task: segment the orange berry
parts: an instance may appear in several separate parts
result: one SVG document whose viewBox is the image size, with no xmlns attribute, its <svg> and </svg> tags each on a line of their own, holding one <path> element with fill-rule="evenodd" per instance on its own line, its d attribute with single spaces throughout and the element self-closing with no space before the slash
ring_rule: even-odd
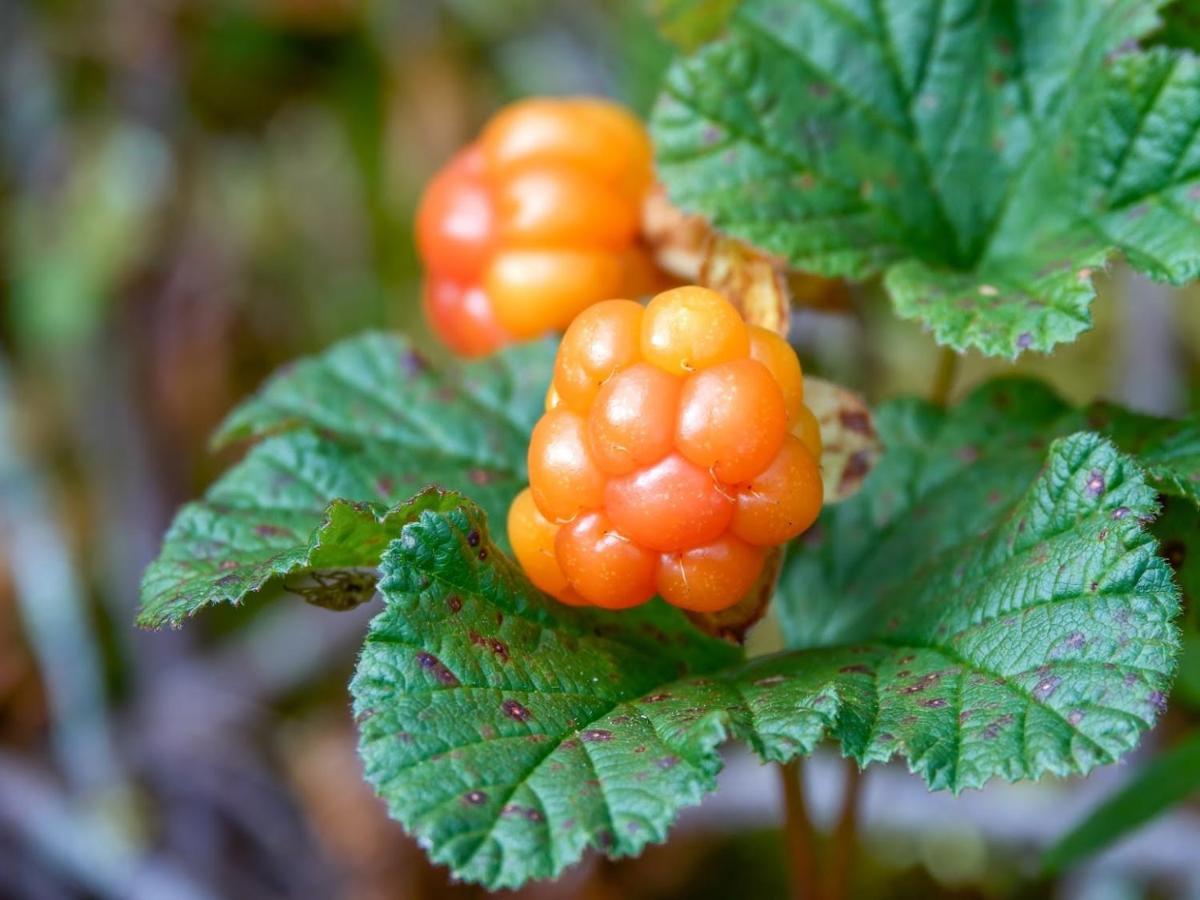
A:
<svg viewBox="0 0 1200 900">
<path fill-rule="evenodd" d="M 604 504 L 605 477 L 593 460 L 587 445 L 586 427 L 583 418 L 572 411 L 560 408 L 546 413 L 535 427 L 531 436 L 528 458 L 530 485 L 533 499 L 544 516 L 555 523 L 569 521 L 583 511 L 600 508 Z"/>
<path fill-rule="evenodd" d="M 491 304 L 484 292 L 479 287 L 467 286 L 442 278 L 432 277 L 425 286 L 423 304 L 430 327 L 444 343 L 460 355 L 471 357 L 489 354 L 510 341 L 509 336 L 496 320 Z"/>
<path fill-rule="evenodd" d="M 598 466 L 609 475 L 626 475 L 641 467 L 657 462 L 673 450 L 674 424 L 679 406 L 681 380 L 645 362 L 638 362 L 615 374 L 601 387 L 591 407 L 588 419 L 590 445 Z"/>
<path fill-rule="evenodd" d="M 541 98 L 516 103 L 496 115 L 475 144 L 454 158 L 430 183 L 417 215 L 417 242 L 432 283 L 448 281 L 460 286 L 459 293 L 471 296 L 477 320 L 479 304 L 489 307 L 490 339 L 461 336 L 482 330 L 479 322 L 456 323 L 463 303 L 426 304 L 436 332 L 460 352 L 481 353 L 513 340 L 524 340 L 567 327 L 576 315 L 591 304 L 614 297 L 640 294 L 653 289 L 655 266 L 638 242 L 642 203 L 652 179 L 651 145 L 639 120 L 616 105 L 600 100 Z"/>
<path fill-rule="evenodd" d="M 777 455 L 767 469 L 746 484 L 739 487 L 731 530 L 736 536 L 753 545 L 772 546 L 787 542 L 809 528 L 820 513 L 823 493 L 820 470 L 811 454 L 798 438 L 787 435 Z"/>
<path fill-rule="evenodd" d="M 711 543 L 678 553 L 665 553 L 661 556 L 657 577 L 657 590 L 668 603 L 694 612 L 715 612 L 736 604 L 748 594 L 761 573 L 766 555 L 764 548 L 754 547 L 730 535 L 724 535 Z"/>
<path fill-rule="evenodd" d="M 529 489 L 525 489 L 517 495 L 509 509 L 507 520 L 508 537 L 515 556 L 531 582 L 545 592 L 557 596 L 569 590 L 568 581 L 559 564 L 555 549 L 555 539 L 561 527 L 546 519 L 537 508 Z"/>
<path fill-rule="evenodd" d="M 580 607 L 592 605 L 572 588 L 568 587 L 560 594 L 552 595 L 560 602 L 568 606 Z"/>
<path fill-rule="evenodd" d="M 657 554 L 645 549 L 618 533 L 602 513 L 586 513 L 560 529 L 555 544 L 558 560 L 570 584 L 580 597 L 595 605 L 611 609 L 627 608 L 646 602 L 655 594 L 655 578 L 658 561 Z"/>
<path fill-rule="evenodd" d="M 563 404 L 582 413 L 586 413 L 601 386 L 618 371 L 639 360 L 639 339 L 644 312 L 640 305 L 630 300 L 606 300 L 592 306 L 577 316 L 567 329 L 560 344 L 555 362 L 554 385 Z"/>
<path fill-rule="evenodd" d="M 605 510 L 619 531 L 642 546 L 659 551 L 680 550 L 711 541 L 725 530 L 732 518 L 734 502 L 719 487 L 708 472 L 689 462 L 677 453 L 672 453 L 653 466 L 608 481 L 605 493 Z"/>
<path fill-rule="evenodd" d="M 544 410 L 548 411 L 556 408 L 562 403 L 553 382 L 548 387 L 545 397 L 544 406 Z"/>
<path fill-rule="evenodd" d="M 710 366 L 688 377 L 682 387 L 675 444 L 686 458 L 702 468 L 710 469 L 717 478 L 728 484 L 742 482 L 762 472 L 778 452 L 786 432 L 786 411 L 782 392 L 766 367 L 751 359 L 740 359 Z"/>
<path fill-rule="evenodd" d="M 494 307 L 496 318 L 504 328 L 517 339 L 535 338 L 547 331 L 566 328 L 576 316 L 590 305 L 620 293 L 622 262 L 618 255 L 604 250 L 558 249 L 511 249 L 495 254 L 484 276 L 483 286 Z"/>
<path fill-rule="evenodd" d="M 447 166 L 433 178 L 422 197 L 417 211 L 416 232 L 419 251 L 430 271 L 441 277 L 467 282 L 477 279 L 484 269 L 494 248 L 495 210 L 482 173 L 482 157 L 477 149 L 470 147 L 455 156 Z"/>
<path fill-rule="evenodd" d="M 659 293 L 647 306 L 641 334 L 641 351 L 646 360 L 673 374 L 684 374 L 716 364 L 746 357 L 749 351 L 749 336 L 740 314 L 728 301 L 715 292 L 701 287 L 686 286 Z"/>
<path fill-rule="evenodd" d="M 636 118 L 615 104 L 592 98 L 531 98 L 510 105 L 493 117 L 482 134 L 480 144 L 489 171 L 502 177 L 535 161 L 566 161 L 631 194 L 646 190 L 650 177 L 652 151 L 644 128 Z"/>
<path fill-rule="evenodd" d="M 496 202 L 500 241 L 506 248 L 569 249 L 587 248 L 620 251 L 634 240 L 639 226 L 638 211 L 613 189 L 576 167 L 559 163 L 521 169 L 497 187 Z"/>
<path fill-rule="evenodd" d="M 750 347 L 749 356 L 767 368 L 782 391 L 787 412 L 789 426 L 795 424 L 803 404 L 804 390 L 802 371 L 798 357 L 792 347 L 783 337 L 762 327 L 751 325 L 749 329 Z"/>
<path fill-rule="evenodd" d="M 622 295 L 638 299 L 670 289 L 678 282 L 659 269 L 650 251 L 644 246 L 636 244 L 622 253 L 623 279 L 623 288 Z"/>
<path fill-rule="evenodd" d="M 823 450 L 823 443 L 818 421 L 813 413 L 806 405 L 802 405 L 795 424 L 791 428 L 791 433 L 801 441 L 819 463 Z"/>
</svg>

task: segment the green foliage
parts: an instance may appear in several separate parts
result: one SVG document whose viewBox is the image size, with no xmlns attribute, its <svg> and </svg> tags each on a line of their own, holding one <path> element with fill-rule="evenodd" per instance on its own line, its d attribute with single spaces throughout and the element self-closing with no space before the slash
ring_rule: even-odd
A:
<svg viewBox="0 0 1200 900">
<path fill-rule="evenodd" d="M 372 624 L 353 685 L 368 776 L 400 820 L 461 877 L 499 888 L 557 874 L 591 846 L 620 857 L 662 839 L 680 809 L 713 788 L 724 740 L 741 739 L 766 760 L 785 761 L 830 737 L 862 765 L 901 754 L 932 788 L 975 788 L 996 775 L 1011 779 L 1084 772 L 1127 751 L 1161 711 L 1176 650 L 1177 591 L 1145 525 L 1157 512 L 1156 494 L 1132 459 L 1097 433 L 1072 433 L 1090 424 L 1140 453 L 1159 486 L 1195 501 L 1196 428 L 1102 407 L 1074 411 L 1035 382 L 1001 381 L 982 387 L 951 413 L 917 401 L 894 402 L 877 417 L 887 451 L 858 496 L 825 512 L 815 535 L 793 547 L 779 593 L 780 613 L 793 650 L 747 662 L 735 646 L 707 637 L 662 601 L 622 614 L 562 607 L 532 588 L 488 531 L 524 480 L 524 447 L 549 375 L 549 346 L 532 345 L 459 370 L 433 371 L 403 340 L 368 334 L 282 372 L 228 419 L 217 440 L 263 439 L 200 503 L 184 507 L 146 578 L 142 624 L 174 623 L 211 602 L 236 602 L 280 576 L 315 602 L 339 609 L 364 601 L 378 582 L 386 607 Z M 428 479 L 479 497 L 428 489 L 401 503 Z"/>
<path fill-rule="evenodd" d="M 1195 50 L 1200 49 L 1200 3 L 1195 0 L 1176 0 L 1168 3 L 1163 15 L 1163 27 L 1153 35 L 1154 41 L 1167 46 Z"/>
<path fill-rule="evenodd" d="M 370 596 L 374 578 L 351 577 L 355 568 L 375 569 L 387 542 L 426 501 L 402 504 L 429 483 L 470 492 L 489 514 L 501 521 L 513 496 L 524 486 L 527 436 L 541 411 L 554 348 L 546 343 L 526 345 L 460 369 L 434 370 L 405 339 L 372 333 L 342 343 L 279 374 L 228 418 L 216 437 L 216 444 L 267 437 L 208 491 L 203 501 L 185 506 L 175 518 L 160 555 L 143 577 L 141 626 L 176 624 L 206 605 L 240 601 L 275 578 L 289 576 L 301 583 L 316 571 L 318 580 L 303 589 L 315 602 L 340 607 Z"/>
<path fill-rule="evenodd" d="M 670 71 L 653 122 L 662 178 L 675 202 L 710 219 L 715 227 L 784 257 L 799 268 L 860 279 L 882 273 L 899 315 L 920 320 L 942 344 L 1008 356 L 1072 339 L 1089 326 L 1093 271 L 1119 249 L 1134 267 L 1158 279 L 1181 283 L 1200 273 L 1196 203 L 1200 198 L 1200 144 L 1194 138 L 1200 119 L 1200 70 L 1194 57 L 1178 51 L 1116 52 L 1156 25 L 1155 2 L 1025 1 L 995 7 L 975 0 L 886 0 L 869 6 L 837 0 L 807 3 L 749 0 L 739 8 L 724 38 L 679 61 Z"/>
<path fill-rule="evenodd" d="M 546 600 L 491 543 L 483 517 L 474 505 L 419 516 L 388 549 L 380 585 L 387 607 L 374 622 L 353 685 L 368 776 L 401 822 L 460 877 L 497 888 L 555 875 L 590 847 L 621 857 L 663 838 L 678 809 L 712 789 L 720 762 L 715 750 L 727 738 L 743 739 L 766 760 L 785 761 L 830 735 L 861 765 L 901 754 L 932 788 L 961 790 L 998 775 L 1011 779 L 1087 771 L 1129 749 L 1160 712 L 1177 642 L 1171 621 L 1178 608 L 1170 571 L 1141 525 L 1156 510 L 1156 497 L 1130 460 L 1097 435 L 1080 434 L 1051 444 L 1044 471 L 1032 480 L 1010 475 L 1011 501 L 970 517 L 940 546 L 902 539 L 906 554 L 887 552 L 839 597 L 847 615 L 838 646 L 813 646 L 746 662 L 732 662 L 733 650 L 701 635 L 659 602 L 630 614 L 570 609 Z M 958 505 L 949 493 L 929 516 L 949 526 Z"/>
<path fill-rule="evenodd" d="M 1146 765 L 1125 785 L 1048 850 L 1043 857 L 1043 868 L 1053 872 L 1068 868 L 1133 831 L 1159 814 L 1200 790 L 1200 731 Z"/>
</svg>

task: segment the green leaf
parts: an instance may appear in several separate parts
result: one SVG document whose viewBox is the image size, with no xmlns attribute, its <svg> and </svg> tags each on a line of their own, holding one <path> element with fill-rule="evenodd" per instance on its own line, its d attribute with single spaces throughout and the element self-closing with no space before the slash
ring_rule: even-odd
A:
<svg viewBox="0 0 1200 900">
<path fill-rule="evenodd" d="M 1048 442 L 1084 429 L 1100 433 L 1136 459 L 1139 469 L 1156 490 L 1200 505 L 1200 433 L 1197 419 L 1172 420 L 1134 413 L 1104 402 L 1073 409 L 1039 381 L 1002 377 L 979 386 L 949 413 L 923 400 L 903 399 L 886 404 L 876 412 L 875 424 L 886 451 L 859 494 L 846 503 L 826 508 L 814 529 L 794 543 L 788 554 L 778 590 L 777 608 L 789 645 L 803 647 L 857 639 L 873 615 L 865 606 L 846 600 L 847 591 L 878 590 L 871 573 L 877 571 L 899 580 L 910 578 L 944 548 L 975 543 L 976 536 L 996 526 L 1044 467 Z"/>
<path fill-rule="evenodd" d="M 1151 277 L 1182 283 L 1200 273 L 1200 67 L 1192 56 L 1178 51 L 1117 52 L 1156 25 L 1156 3 L 1137 0 L 1019 0 L 997 6 L 973 0 L 821 0 L 809 3 L 747 0 L 732 19 L 727 36 L 673 65 L 652 121 L 662 179 L 675 203 L 710 220 L 715 228 L 783 257 L 797 268 L 858 279 L 881 274 L 900 315 L 921 321 L 943 345 L 1009 356 L 1070 340 L 1089 327 L 1093 274 L 1116 250 Z"/>
<path fill-rule="evenodd" d="M 1172 806 L 1200 791 L 1200 732 L 1196 732 L 1146 765 L 1116 793 L 1095 810 L 1045 853 L 1042 863 L 1045 870 L 1055 872 L 1067 869 L 1128 834 Z"/>
<path fill-rule="evenodd" d="M 650 0 L 651 11 L 663 35 L 682 49 L 693 49 L 716 37 L 721 33 L 737 7 L 739 0 Z"/>
<path fill-rule="evenodd" d="M 1154 43 L 1170 47 L 1200 50 L 1200 3 L 1195 0 L 1170 0 L 1163 14 L 1163 27 L 1153 35 Z"/>
<path fill-rule="evenodd" d="M 435 860 L 450 865 L 456 876 L 498 889 L 556 875 L 591 847 L 621 857 L 662 839 L 678 811 L 714 787 L 720 743 L 737 737 L 767 760 L 785 761 L 829 736 L 862 765 L 900 754 L 934 788 L 972 788 L 997 775 L 1011 779 L 1084 772 L 1129 750 L 1160 712 L 1178 643 L 1171 621 L 1179 605 L 1169 569 L 1141 524 L 1156 512 L 1156 498 L 1130 460 L 1097 435 L 1079 434 L 1043 447 L 1044 471 L 1011 475 L 995 464 L 992 472 L 1009 491 L 1006 501 L 959 513 L 957 537 L 926 545 L 928 516 L 949 528 L 959 508 L 959 495 L 947 490 L 936 507 L 913 517 L 914 538 L 898 527 L 845 536 L 853 552 L 872 540 L 881 547 L 878 560 L 854 554 L 862 573 L 842 572 L 841 595 L 822 611 L 843 610 L 839 646 L 812 646 L 746 662 L 736 661 L 737 651 L 691 630 L 683 616 L 658 602 L 628 613 L 566 608 L 539 594 L 491 543 L 482 514 L 474 506 L 420 515 L 388 549 L 380 586 L 387 608 L 373 621 L 352 687 L 368 779 Z M 917 482 L 958 464 L 952 459 L 908 471 Z M 931 433 L 936 416 L 916 415 L 910 436 Z M 868 478 L 868 505 L 889 509 L 901 500 L 871 492 Z M 838 509 L 863 507 L 856 497 Z"/>
<path fill-rule="evenodd" d="M 554 350 L 548 342 L 517 347 L 461 369 L 435 370 L 401 337 L 370 334 L 341 343 L 322 354 L 284 370 L 227 419 L 215 442 L 265 438 L 208 491 L 203 501 L 186 505 L 174 519 L 159 557 L 144 574 L 139 624 L 150 628 L 176 623 L 211 603 L 236 603 L 284 575 L 312 601 L 339 609 L 371 596 L 373 572 L 387 543 L 414 513 L 427 507 L 428 497 L 401 504 L 429 484 L 469 492 L 494 517 L 503 517 L 513 496 L 524 486 L 527 437 L 541 411 Z"/>
</svg>

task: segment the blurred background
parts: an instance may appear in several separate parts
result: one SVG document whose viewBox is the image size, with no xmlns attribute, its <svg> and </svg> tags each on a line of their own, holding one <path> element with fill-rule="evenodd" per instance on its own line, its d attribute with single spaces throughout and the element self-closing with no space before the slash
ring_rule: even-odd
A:
<svg viewBox="0 0 1200 900">
<path fill-rule="evenodd" d="M 402 328 L 425 337 L 410 220 L 422 184 L 500 103 L 528 93 L 610 94 L 645 113 L 670 55 L 638 0 L 107 0 L 0 0 L 0 896 L 23 898 L 425 898 L 480 896 L 429 865 L 362 783 L 345 687 L 372 605 L 337 615 L 280 597 L 206 614 L 178 633 L 139 633 L 132 626 L 140 579 L 176 506 L 202 491 L 232 458 L 208 454 L 205 439 L 223 415 L 277 365 L 366 328 Z M 1163 748 L 1194 732 L 1200 719 L 1200 655 L 1192 610 L 1188 653 L 1172 710 L 1134 758 L 1085 780 L 995 787 L 959 799 L 929 794 L 899 766 L 874 769 L 863 781 L 854 895 L 878 897 L 1200 897 L 1200 807 L 1183 805 L 1061 879 L 1038 876 L 1038 854 Z M 670 844 L 620 864 L 588 860 L 558 882 L 522 890 L 525 897 L 777 897 L 785 894 L 775 772 L 732 754 L 718 795 L 684 817 Z M 1094 331 L 1056 356 L 1023 363 L 1077 401 L 1106 395 L 1158 413 L 1185 410 L 1199 381 L 1200 311 L 1183 296 L 1114 270 L 1105 282 Z M 935 355 L 928 337 L 892 318 L 874 287 L 859 287 L 853 311 L 797 315 L 794 335 L 810 367 L 879 398 L 929 388 Z M 806 773 L 817 826 L 835 818 L 845 769 L 819 754 Z M 1006 364 L 968 358 L 958 390 Z"/>
</svg>

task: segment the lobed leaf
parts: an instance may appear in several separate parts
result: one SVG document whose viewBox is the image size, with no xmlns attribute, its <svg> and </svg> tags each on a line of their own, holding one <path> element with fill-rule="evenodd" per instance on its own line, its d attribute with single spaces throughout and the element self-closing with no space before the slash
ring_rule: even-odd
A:
<svg viewBox="0 0 1200 900">
<path fill-rule="evenodd" d="M 527 436 L 541 411 L 554 350 L 550 342 L 522 345 L 460 369 L 434 369 L 401 337 L 370 334 L 340 343 L 324 353 L 281 372 L 229 417 L 214 440 L 218 445 L 246 439 L 264 439 L 209 489 L 203 501 L 183 506 L 167 534 L 162 551 L 143 577 L 140 624 L 148 628 L 175 624 L 209 604 L 238 602 L 276 578 L 291 576 L 293 583 L 317 580 L 300 589 L 315 602 L 340 608 L 371 596 L 375 569 L 386 545 L 415 512 L 428 507 L 429 497 L 402 504 L 428 484 L 469 491 L 490 515 L 501 517 L 524 483 Z"/>
<path fill-rule="evenodd" d="M 1044 351 L 1090 327 L 1093 273 L 1117 250 L 1140 272 L 1177 283 L 1195 278 L 1200 268 L 1200 66 L 1188 52 L 1163 49 L 1127 52 L 1128 44 L 1156 26 L 1157 1 L 1025 0 L 1000 5 L 972 0 L 823 0 L 811 3 L 747 0 L 733 18 L 726 36 L 674 64 L 652 121 L 662 178 L 673 201 L 722 231 L 784 258 L 796 268 L 860 279 L 880 274 L 901 316 L 918 319 L 945 345 L 1012 357 L 1029 348 Z"/>
<path fill-rule="evenodd" d="M 795 650 L 742 663 L 735 649 L 701 635 L 662 602 L 618 614 L 558 606 L 535 590 L 491 543 L 482 514 L 473 505 L 423 514 L 405 527 L 386 555 L 380 587 L 387 607 L 372 624 L 352 687 L 367 776 L 398 820 L 459 877 L 497 888 L 555 876 L 590 848 L 621 857 L 663 838 L 679 810 L 714 788 L 721 742 L 742 739 L 766 760 L 785 761 L 829 736 L 861 764 L 903 755 L 933 788 L 972 788 L 997 775 L 1011 779 L 1084 772 L 1127 751 L 1161 711 L 1178 642 L 1171 620 L 1179 607 L 1169 568 L 1141 524 L 1156 511 L 1156 497 L 1131 460 L 1098 435 L 1079 434 L 1042 446 L 1044 471 L 1007 473 L 997 461 L 990 479 L 1008 492 L 960 515 L 959 483 L 949 476 L 967 462 L 952 453 L 923 460 L 889 449 L 882 464 L 913 477 L 896 483 L 905 497 L 928 485 L 937 496 L 911 515 L 911 531 L 887 519 L 887 510 L 905 511 L 902 496 L 882 497 L 871 487 L 835 509 L 863 530 L 837 529 L 847 548 L 799 547 L 784 602 L 794 603 L 799 584 L 818 593 L 814 614 L 831 618 L 829 640 L 797 640 Z M 935 414 L 913 410 L 910 438 L 940 431 Z M 863 509 L 886 514 L 874 523 Z"/>
</svg>

